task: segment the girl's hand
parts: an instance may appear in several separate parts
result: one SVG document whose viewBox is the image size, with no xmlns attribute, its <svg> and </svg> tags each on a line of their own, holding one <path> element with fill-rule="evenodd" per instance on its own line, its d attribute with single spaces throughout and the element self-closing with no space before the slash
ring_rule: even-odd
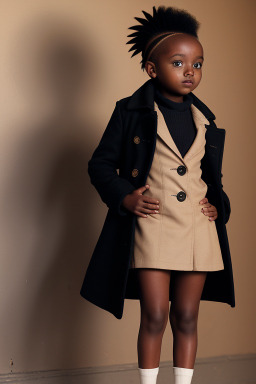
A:
<svg viewBox="0 0 256 384">
<path fill-rule="evenodd" d="M 212 205 L 209 203 L 207 198 L 205 197 L 198 203 L 203 204 L 205 204 L 203 208 L 201 210 L 202 213 L 208 216 L 210 216 L 209 219 L 209 221 L 212 221 L 217 219 L 218 215 L 216 207 Z"/>
<path fill-rule="evenodd" d="M 150 188 L 148 184 L 135 190 L 131 193 L 126 195 L 122 202 L 122 205 L 128 210 L 139 216 L 144 217 L 146 218 L 148 213 L 149 214 L 159 213 L 159 200 L 150 197 L 142 194 L 146 190 Z"/>
</svg>

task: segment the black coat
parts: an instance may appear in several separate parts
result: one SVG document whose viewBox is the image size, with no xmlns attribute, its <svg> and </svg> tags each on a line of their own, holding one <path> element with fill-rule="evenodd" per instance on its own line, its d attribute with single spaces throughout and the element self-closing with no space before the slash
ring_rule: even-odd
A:
<svg viewBox="0 0 256 384">
<path fill-rule="evenodd" d="M 155 148 L 157 131 L 157 117 L 154 108 L 154 87 L 153 80 L 149 79 L 131 96 L 118 101 L 105 131 L 88 164 L 88 170 L 91 182 L 95 187 L 103 201 L 109 208 L 103 227 L 87 269 L 80 293 L 82 297 L 101 308 L 113 314 L 116 318 L 121 319 L 123 315 L 124 299 L 139 299 L 138 281 L 136 279 L 136 269 L 129 268 L 133 249 L 136 215 L 125 209 L 121 204 L 125 195 L 140 187 L 145 185 L 153 158 Z M 223 190 L 222 179 L 222 162 L 226 130 L 217 128 L 214 122 L 215 117 L 208 107 L 191 92 L 193 103 L 208 119 L 210 124 L 206 126 L 206 139 L 205 154 L 201 161 L 202 179 L 207 183 L 208 187 L 206 196 L 211 204 L 217 208 L 218 216 L 215 221 L 224 263 L 224 270 L 208 272 L 201 299 L 226 303 L 235 308 L 235 298 L 232 265 L 226 226 L 231 211 L 229 198 Z M 172 301 L 173 288 L 171 280 L 169 297 Z M 135 143 L 134 136 L 140 137 L 139 143 Z M 136 168 L 139 172 L 131 172 Z"/>
</svg>

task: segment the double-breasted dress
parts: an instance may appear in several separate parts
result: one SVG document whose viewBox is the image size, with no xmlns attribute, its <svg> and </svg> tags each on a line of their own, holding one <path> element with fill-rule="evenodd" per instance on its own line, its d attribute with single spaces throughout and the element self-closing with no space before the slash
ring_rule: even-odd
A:
<svg viewBox="0 0 256 384">
<path fill-rule="evenodd" d="M 202 171 L 200 167 L 202 159 L 205 153 L 205 137 L 206 129 L 205 125 L 210 123 L 198 108 L 191 104 L 191 109 L 197 132 L 193 142 L 183 159 L 169 131 L 163 115 L 155 101 L 154 108 L 157 113 L 157 134 L 155 151 L 152 163 L 146 182 L 151 187 L 142 194 L 159 199 L 159 213 L 148 214 L 146 218 L 138 216 L 135 224 L 134 247 L 131 268 L 154 268 L 180 270 L 213 271 L 224 269 L 221 251 L 215 221 L 209 221 L 209 217 L 201 211 L 203 205 L 198 203 L 206 196 L 208 187 L 201 177 Z"/>
<path fill-rule="evenodd" d="M 229 198 L 222 188 L 222 162 L 226 130 L 218 127 L 214 124 L 215 116 L 207 106 L 191 92 L 192 102 L 191 107 L 198 132 L 188 152 L 182 158 L 163 122 L 161 114 L 156 112 L 154 104 L 155 89 L 153 79 L 149 79 L 130 96 L 117 101 L 115 108 L 100 141 L 88 163 L 88 171 L 90 179 L 108 210 L 103 226 L 86 270 L 80 292 L 81 296 L 95 305 L 112 313 L 116 318 L 122 319 L 125 299 L 140 299 L 140 289 L 135 268 L 130 268 L 134 246 L 135 224 L 141 223 L 140 227 L 151 224 L 169 229 L 172 225 L 172 232 L 175 236 L 175 247 L 169 246 L 174 238 L 168 238 L 168 243 L 158 243 L 160 253 L 151 254 L 150 259 L 157 257 L 157 265 L 165 265 L 168 259 L 168 268 L 182 268 L 181 264 L 186 264 L 186 269 L 201 268 L 213 269 L 207 275 L 201 297 L 204 300 L 228 303 L 231 307 L 235 307 L 235 296 L 232 264 L 226 225 L 230 217 L 231 209 Z M 145 185 L 147 181 L 152 187 L 143 193 L 151 193 L 160 200 L 160 213 L 137 220 L 137 216 L 122 207 L 122 201 L 126 195 Z M 208 188 L 206 196 L 217 209 L 218 217 L 212 223 L 200 210 L 199 200 L 204 196 L 206 189 L 205 182 Z M 166 164 L 167 158 L 161 157 L 161 164 L 157 162 L 160 149 L 172 164 L 165 168 L 161 179 L 154 167 Z M 143 242 L 135 242 L 142 245 L 154 243 L 155 234 L 152 228 L 147 232 L 152 239 L 144 237 Z M 224 270 L 218 252 L 218 242 L 215 235 L 216 226 L 224 264 Z M 173 283 L 175 279 L 170 279 L 169 300 L 174 300 L 174 290 Z M 164 188 L 159 196 L 160 190 L 154 191 L 155 186 L 164 180 Z M 200 178 L 199 167 L 200 158 L 202 173 Z M 140 261 L 138 256 L 137 261 L 143 265 L 146 259 Z M 171 220 L 171 214 L 175 215 L 175 220 Z M 147 253 L 152 246 L 146 246 Z M 167 224 L 167 212 L 170 217 Z M 136 227 L 136 236 L 140 235 Z M 166 237 L 166 232 L 162 232 L 162 236 Z"/>
</svg>

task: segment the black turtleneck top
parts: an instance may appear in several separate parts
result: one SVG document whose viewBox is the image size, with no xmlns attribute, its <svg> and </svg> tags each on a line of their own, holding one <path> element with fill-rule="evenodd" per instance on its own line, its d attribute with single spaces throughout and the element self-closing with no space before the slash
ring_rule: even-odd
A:
<svg viewBox="0 0 256 384">
<path fill-rule="evenodd" d="M 157 104 L 159 109 L 163 115 L 168 128 L 173 139 L 183 158 L 189 149 L 193 142 L 196 136 L 197 130 L 193 118 L 191 107 L 193 100 L 192 96 L 188 94 L 183 97 L 183 103 L 175 102 L 163 96 L 157 87 L 155 87 L 155 100 Z"/>
</svg>

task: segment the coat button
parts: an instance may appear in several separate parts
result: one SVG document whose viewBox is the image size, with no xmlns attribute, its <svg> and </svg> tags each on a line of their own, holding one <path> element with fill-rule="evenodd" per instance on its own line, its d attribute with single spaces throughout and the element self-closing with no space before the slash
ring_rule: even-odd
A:
<svg viewBox="0 0 256 384">
<path fill-rule="evenodd" d="M 182 191 L 180 191 L 177 195 L 177 200 L 181 202 L 185 200 L 186 198 L 186 193 Z"/>
<path fill-rule="evenodd" d="M 184 175 L 186 172 L 186 167 L 182 165 L 180 165 L 177 169 L 177 173 L 180 175 Z"/>
<path fill-rule="evenodd" d="M 139 144 L 140 142 L 140 138 L 137 136 L 135 136 L 133 140 L 135 144 Z"/>
<path fill-rule="evenodd" d="M 132 172 L 132 176 L 135 177 L 137 176 L 139 172 L 138 169 L 133 169 Z"/>
</svg>

